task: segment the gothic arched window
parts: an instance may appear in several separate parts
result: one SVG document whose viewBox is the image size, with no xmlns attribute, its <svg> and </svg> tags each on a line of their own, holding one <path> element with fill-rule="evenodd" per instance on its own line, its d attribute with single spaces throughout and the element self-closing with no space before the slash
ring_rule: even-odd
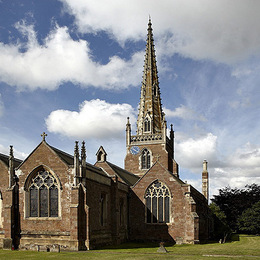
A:
<svg viewBox="0 0 260 260">
<path fill-rule="evenodd" d="M 163 183 L 157 180 L 156 180 L 149 186 L 145 194 L 146 206 L 146 223 L 169 223 L 170 219 L 170 192 L 167 186 Z"/>
<path fill-rule="evenodd" d="M 29 200 L 28 198 L 29 206 L 29 217 L 58 217 L 59 193 L 59 186 L 55 177 L 49 172 L 45 170 L 39 170 L 34 176 L 31 180 L 28 190 L 29 192 Z"/>
<path fill-rule="evenodd" d="M 144 169 L 149 169 L 151 166 L 151 157 L 150 152 L 146 149 L 144 149 L 141 154 L 141 168 Z"/>
<path fill-rule="evenodd" d="M 151 130 L 151 124 L 149 119 L 147 118 L 145 118 L 144 123 L 144 132 L 150 132 Z"/>
</svg>

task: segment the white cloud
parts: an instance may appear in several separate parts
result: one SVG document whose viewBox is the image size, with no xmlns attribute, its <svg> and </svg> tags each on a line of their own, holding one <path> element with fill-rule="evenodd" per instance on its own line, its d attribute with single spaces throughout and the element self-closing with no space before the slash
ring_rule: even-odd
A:
<svg viewBox="0 0 260 260">
<path fill-rule="evenodd" d="M 253 167 L 258 167 L 258 170 L 260 170 L 260 147 L 247 143 L 244 147 L 237 149 L 235 153 L 228 158 L 229 164 L 235 167 L 238 165 L 243 169 L 243 168 L 246 169 Z"/>
<path fill-rule="evenodd" d="M 1 144 L 0 145 L 0 153 L 7 155 L 9 155 L 9 148 L 6 147 Z"/>
<path fill-rule="evenodd" d="M 57 110 L 52 112 L 45 121 L 48 129 L 48 131 L 61 134 L 73 138 L 98 138 L 102 139 L 115 138 L 121 138 L 124 133 L 126 122 L 126 118 L 129 117 L 135 121 L 134 110 L 131 105 L 127 104 L 111 104 L 106 102 L 102 100 L 96 99 L 98 100 L 85 101 L 81 104 L 79 108 L 79 112 L 74 111 L 62 110 Z"/>
<path fill-rule="evenodd" d="M 167 117 L 177 117 L 183 119 L 189 120 L 193 120 L 206 121 L 205 117 L 202 117 L 204 116 L 198 114 L 193 110 L 183 105 L 181 105 L 181 106 L 177 108 L 173 111 L 169 109 L 165 108 L 163 108 L 163 110 L 165 113 Z"/>
<path fill-rule="evenodd" d="M 130 85 L 137 85 L 141 77 L 141 69 L 143 61 L 143 53 L 135 53 L 130 60 L 126 61 L 116 56 L 111 57 L 108 63 L 103 65 L 94 61 L 89 48 L 88 42 L 84 40 L 74 41 L 70 36 L 67 28 L 57 26 L 45 39 L 42 46 L 37 41 L 36 34 L 32 25 L 28 26 L 22 22 L 15 26 L 24 35 L 28 37 L 28 42 L 24 44 L 9 45 L 0 43 L 0 80 L 12 86 L 16 86 L 20 90 L 34 90 L 38 88 L 53 90 L 57 89 L 61 83 L 70 81 L 83 87 L 92 86 L 105 89 L 122 89 L 126 88 Z"/>
<path fill-rule="evenodd" d="M 0 118 L 4 113 L 4 102 L 2 100 L 2 96 L 0 93 Z"/>
<path fill-rule="evenodd" d="M 97 1 L 89 0 L 59 0 L 65 4 L 67 11 L 75 16 L 75 21 L 80 32 L 87 33 L 92 33 L 98 31 L 105 31 L 119 42 L 123 44 L 126 40 L 133 39 L 137 40 L 144 39 L 145 34 L 143 25 L 147 22 L 147 15 L 150 13 L 154 22 L 155 35 L 160 39 L 160 43 L 164 46 L 163 51 L 168 54 L 179 53 L 197 59 L 211 59 L 222 62 L 235 62 L 260 52 L 260 19 L 259 14 L 260 6 L 260 2 L 256 0 L 249 1 L 241 0 L 219 0 L 214 2 L 207 0 L 196 0 L 192 1 L 174 0 L 176 1 L 166 0 L 157 1 L 145 0 L 141 1 L 135 0 L 126 3 L 125 1 L 111 1 L 101 0 Z"/>
<path fill-rule="evenodd" d="M 215 167 L 209 168 L 210 178 L 211 194 L 218 194 L 218 189 L 223 188 L 229 185 L 230 187 L 235 188 L 244 188 L 246 184 L 259 183 L 260 181 L 260 174 L 259 176 L 260 168 L 260 147 L 249 143 L 246 143 L 242 148 L 238 149 L 228 156 L 224 158 L 221 163 L 220 167 Z"/>
<path fill-rule="evenodd" d="M 19 151 L 14 148 L 13 149 L 14 157 L 22 160 L 26 158 L 29 155 L 27 154 Z M 7 147 L 1 144 L 0 145 L 0 153 L 1 153 L 5 155 L 9 156 L 10 151 L 10 147 Z"/>
<path fill-rule="evenodd" d="M 233 70 L 231 75 L 237 78 L 239 78 L 245 76 L 249 76 L 252 72 L 252 70 L 248 68 L 236 68 L 234 71 Z"/>
<path fill-rule="evenodd" d="M 205 159 L 209 161 L 210 161 L 211 165 L 213 165 L 217 163 L 217 136 L 214 136 L 211 132 L 206 135 L 195 139 L 191 138 L 183 140 L 179 140 L 179 142 L 176 142 L 176 147 L 175 151 L 176 157 L 177 162 L 184 168 L 195 168 L 200 169 L 203 161 Z"/>
</svg>

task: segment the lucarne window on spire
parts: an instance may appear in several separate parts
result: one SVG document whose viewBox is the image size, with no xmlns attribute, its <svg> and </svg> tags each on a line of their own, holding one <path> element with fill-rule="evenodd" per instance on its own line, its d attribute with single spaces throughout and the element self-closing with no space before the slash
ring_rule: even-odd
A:
<svg viewBox="0 0 260 260">
<path fill-rule="evenodd" d="M 151 124 L 150 119 L 146 117 L 144 121 L 144 132 L 150 132 L 151 130 Z"/>
</svg>

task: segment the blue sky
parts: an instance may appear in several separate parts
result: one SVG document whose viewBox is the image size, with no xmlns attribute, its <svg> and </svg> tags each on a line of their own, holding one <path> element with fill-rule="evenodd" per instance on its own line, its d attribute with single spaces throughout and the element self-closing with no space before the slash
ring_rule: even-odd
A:
<svg viewBox="0 0 260 260">
<path fill-rule="evenodd" d="M 43 1 L 31 0 L 0 0 L 0 152 L 8 154 L 10 145 L 14 145 L 15 156 L 23 160 L 41 141 L 41 134 L 44 130 L 48 135 L 46 139 L 49 144 L 73 155 L 74 140 L 86 141 L 88 162 L 95 163 L 95 154 L 101 144 L 108 153 L 108 160 L 123 167 L 125 154 L 125 131 L 126 117 L 130 116 L 134 133 L 140 95 L 148 19 L 149 15 L 152 19 L 163 109 L 166 114 L 168 128 L 172 122 L 175 130 L 175 157 L 180 166 L 180 177 L 200 190 L 202 165 L 204 159 L 208 160 L 211 194 L 216 194 L 217 190 L 228 185 L 239 188 L 260 180 L 260 89 L 260 2 L 247 0 L 221 0 L 213 2 L 209 0 L 199 0 L 187 1 L 180 0 L 142 1 L 47 0 Z"/>
</svg>

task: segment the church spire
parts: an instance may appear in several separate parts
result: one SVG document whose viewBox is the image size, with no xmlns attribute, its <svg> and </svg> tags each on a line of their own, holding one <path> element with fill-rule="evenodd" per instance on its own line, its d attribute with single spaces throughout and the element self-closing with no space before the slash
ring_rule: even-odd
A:
<svg viewBox="0 0 260 260">
<path fill-rule="evenodd" d="M 141 90 L 141 95 L 139 107 L 139 113 L 137 123 L 137 135 L 147 134 L 145 133 L 151 134 L 162 133 L 163 129 L 163 125 L 164 121 L 160 96 L 160 92 L 156 59 L 152 29 L 151 19 L 149 18 L 147 39 L 144 65 L 143 78 Z"/>
<path fill-rule="evenodd" d="M 143 176 L 147 171 L 156 161 L 156 155 L 160 156 L 160 164 L 171 172 L 178 178 L 178 165 L 174 159 L 174 135 L 173 126 L 171 126 L 170 135 L 170 139 L 167 135 L 167 123 L 165 119 L 165 115 L 162 110 L 162 106 L 161 101 L 157 67 L 151 19 L 149 18 L 146 48 L 144 63 L 143 80 L 142 79 L 141 93 L 137 123 L 137 131 L 136 135 L 131 135 L 131 126 L 128 118 L 127 120 L 126 129 L 126 143 L 127 153 L 125 159 L 125 169 L 128 171 L 138 175 Z"/>
</svg>

